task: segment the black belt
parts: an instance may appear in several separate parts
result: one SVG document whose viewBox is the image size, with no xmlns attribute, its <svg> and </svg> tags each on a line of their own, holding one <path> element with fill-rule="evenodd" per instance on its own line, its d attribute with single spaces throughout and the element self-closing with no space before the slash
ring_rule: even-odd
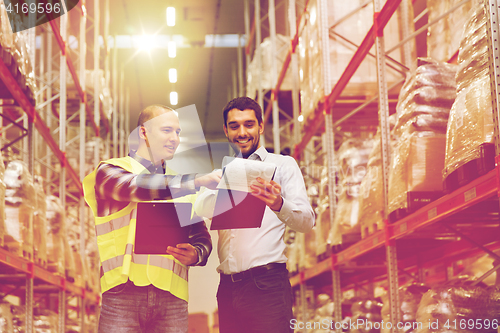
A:
<svg viewBox="0 0 500 333">
<path fill-rule="evenodd" d="M 271 270 L 278 270 L 286 269 L 286 263 L 270 263 L 266 265 L 257 266 L 241 272 L 228 275 L 221 273 L 221 280 L 234 282 L 238 282 L 262 275 L 266 273 Z"/>
</svg>

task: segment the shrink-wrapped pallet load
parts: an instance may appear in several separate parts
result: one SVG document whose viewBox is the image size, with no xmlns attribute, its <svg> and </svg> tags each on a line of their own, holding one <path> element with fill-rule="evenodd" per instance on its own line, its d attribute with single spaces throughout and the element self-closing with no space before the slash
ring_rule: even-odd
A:
<svg viewBox="0 0 500 333">
<path fill-rule="evenodd" d="M 68 243 L 70 248 L 70 252 L 73 258 L 75 274 L 75 283 L 81 286 L 85 286 L 88 280 L 88 268 L 86 264 L 82 259 L 81 250 L 80 240 L 81 236 L 81 228 L 80 223 L 78 220 L 68 216 L 67 221 L 68 228 L 67 229 L 67 235 Z"/>
<path fill-rule="evenodd" d="M 274 56 L 277 60 L 276 77 L 278 76 L 289 49 L 290 38 L 277 33 L 276 38 L 276 54 L 273 54 L 271 48 L 271 39 L 268 37 L 264 38 L 263 42 L 256 47 L 253 58 L 248 67 L 247 84 L 247 96 L 254 99 L 255 97 L 260 85 L 260 89 L 265 89 L 267 90 L 276 88 L 272 84 L 272 61 Z M 288 71 L 281 86 L 281 90 L 291 90 L 292 86 L 291 73 Z"/>
<path fill-rule="evenodd" d="M 402 322 L 401 326 L 402 328 L 401 332 L 404 333 L 412 331 L 418 324 L 417 319 L 417 310 L 423 294 L 431 288 L 419 283 L 413 283 L 399 288 L 400 317 Z M 390 307 L 389 294 L 386 293 L 381 296 L 383 304 L 381 311 L 382 319 L 385 323 L 390 321 Z M 393 331 L 386 326 L 381 329 L 381 333 L 390 333 Z"/>
<path fill-rule="evenodd" d="M 47 245 L 48 271 L 55 272 L 62 276 L 65 274 L 65 267 L 64 240 L 66 236 L 63 215 L 63 209 L 60 203 L 60 199 L 57 197 L 49 194 L 46 199 L 47 205 Z"/>
<path fill-rule="evenodd" d="M 36 333 L 46 333 L 53 332 L 57 331 L 58 327 L 58 314 L 55 312 L 48 309 L 34 309 L 33 325 Z"/>
<path fill-rule="evenodd" d="M 333 322 L 334 305 L 329 295 L 327 294 L 320 294 L 316 297 L 315 308 L 313 323 L 319 323 L 322 325 L 312 325 L 313 329 L 310 333 L 330 333 L 332 328 L 334 328 Z"/>
<path fill-rule="evenodd" d="M 314 229 L 310 232 L 306 233 L 296 233 L 296 239 L 298 250 L 299 255 L 298 266 L 299 270 L 306 268 L 310 268 L 314 266 L 317 262 L 316 247 L 316 235 Z"/>
<path fill-rule="evenodd" d="M 445 285 L 433 288 L 428 291 L 423 295 L 418 307 L 416 322 L 424 323 L 413 332 L 420 333 L 469 332 L 497 332 L 497 325 L 500 320 L 500 290 L 496 287 L 487 287 L 481 283 L 474 285 L 474 281 L 463 278 L 459 278 L 448 282 Z M 481 322 L 481 326 L 477 324 L 479 318 Z"/>
<path fill-rule="evenodd" d="M 366 139 L 355 138 L 344 141 L 338 151 L 339 171 L 338 169 L 339 181 L 339 185 L 337 189 L 339 194 L 334 221 L 329 236 L 329 243 L 333 246 L 355 242 L 360 239 L 359 210 L 359 200 L 358 202 L 360 184 L 366 173 L 366 166 L 368 162 L 368 157 L 372 149 L 373 143 L 373 139 Z"/>
<path fill-rule="evenodd" d="M 4 239 L 4 244 L 11 253 L 33 260 L 33 221 L 36 199 L 32 177 L 26 164 L 20 161 L 11 161 L 6 168 L 4 176 L 4 181 L 6 186 L 5 197 L 5 221 L 6 231 Z"/>
<path fill-rule="evenodd" d="M 96 292 L 100 292 L 100 260 L 97 245 L 94 222 L 92 218 L 88 222 L 86 231 L 87 231 L 86 237 L 85 250 L 85 256 L 87 268 L 88 276 L 89 276 L 88 283 L 88 287 Z M 90 210 L 88 213 L 90 214 Z"/>
<path fill-rule="evenodd" d="M 46 197 L 43 186 L 43 178 L 39 176 L 35 176 L 34 179 L 35 180 L 34 185 L 36 197 L 36 202 L 34 214 L 34 223 L 33 221 L 34 229 L 34 255 L 35 263 L 43 267 L 47 267 L 47 241 L 46 237 L 47 231 L 47 206 Z"/>
<path fill-rule="evenodd" d="M 0 332 L 5 333 L 14 333 L 13 322 L 11 306 L 13 306 L 11 304 L 7 302 L 1 301 L 0 304 Z"/>
<path fill-rule="evenodd" d="M 354 329 L 350 328 L 350 333 L 376 333 L 380 332 L 380 324 L 382 319 L 381 314 L 382 304 L 378 300 L 374 299 L 368 299 L 366 300 L 361 300 L 354 302 L 351 308 L 352 317 L 351 318 L 351 322 L 356 323 L 356 325 L 354 325 Z M 378 327 L 376 323 L 379 323 Z"/>
<path fill-rule="evenodd" d="M 428 58 L 426 59 L 418 59 L 418 66 L 415 72 L 409 75 L 400 93 L 397 108 L 397 119 L 393 134 L 398 138 L 391 155 L 391 165 L 389 175 L 389 196 L 388 205 L 389 213 L 405 214 L 414 210 L 420 206 L 439 197 L 443 189 L 442 184 L 440 170 L 444 164 L 445 144 L 446 140 L 445 133 L 450 109 L 454 101 L 456 88 L 455 79 L 456 66 L 445 63 L 441 63 Z M 415 207 L 409 207 L 409 202 L 416 202 Z"/>
<path fill-rule="evenodd" d="M 328 238 L 331 227 L 330 214 L 330 209 L 329 196 L 324 196 L 322 200 L 318 204 L 317 208 L 315 209 L 316 213 L 315 235 L 316 241 L 316 255 L 321 255 L 328 252 Z"/>
<path fill-rule="evenodd" d="M 359 217 L 361 232 L 361 237 L 364 238 L 378 230 L 383 230 L 384 211 L 383 180 L 382 158 L 380 128 L 377 132 L 375 136 L 373 149 L 369 155 L 366 174 L 363 178 L 360 185 L 359 204 Z M 394 127 L 396 119 L 395 113 L 389 117 L 389 123 L 391 130 Z M 393 135 L 391 136 L 391 147 L 394 143 Z M 389 148 L 389 154 L 391 149 Z"/>
<path fill-rule="evenodd" d="M 458 68 L 456 76 L 457 88 L 457 96 L 450 113 L 446 136 L 446 149 L 445 166 L 443 172 L 443 178 L 445 179 L 467 163 L 480 158 L 481 154 L 479 147 L 485 143 L 491 143 L 493 139 L 493 122 L 489 68 L 486 18 L 482 4 L 478 5 L 471 11 L 462 37 L 458 59 Z"/>
</svg>

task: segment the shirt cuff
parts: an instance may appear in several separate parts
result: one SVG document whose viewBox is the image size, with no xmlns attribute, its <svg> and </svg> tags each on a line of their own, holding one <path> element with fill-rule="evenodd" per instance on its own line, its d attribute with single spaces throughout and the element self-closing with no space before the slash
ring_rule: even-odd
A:
<svg viewBox="0 0 500 333">
<path fill-rule="evenodd" d="M 279 219 L 285 223 L 291 218 L 293 209 L 292 204 L 286 200 L 282 197 L 283 202 L 281 207 L 280 211 L 274 211 Z"/>
</svg>

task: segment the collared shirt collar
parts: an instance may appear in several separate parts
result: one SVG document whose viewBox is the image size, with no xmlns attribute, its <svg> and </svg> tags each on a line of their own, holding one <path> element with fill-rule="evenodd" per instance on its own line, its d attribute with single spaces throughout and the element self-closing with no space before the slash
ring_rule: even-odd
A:
<svg viewBox="0 0 500 333">
<path fill-rule="evenodd" d="M 253 153 L 248 157 L 248 159 L 253 160 L 259 160 L 264 161 L 266 158 L 268 154 L 267 150 L 262 146 L 261 146 Z"/>
<path fill-rule="evenodd" d="M 164 174 L 165 172 L 165 164 L 164 162 L 162 166 L 156 166 L 152 164 L 152 162 L 140 156 L 135 152 L 137 151 L 130 151 L 129 156 L 137 161 L 142 165 L 152 174 Z"/>
</svg>

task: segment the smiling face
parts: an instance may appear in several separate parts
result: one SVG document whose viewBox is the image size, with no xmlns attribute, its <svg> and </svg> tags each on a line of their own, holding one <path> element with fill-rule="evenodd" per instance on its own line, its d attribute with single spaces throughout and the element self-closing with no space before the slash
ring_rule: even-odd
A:
<svg viewBox="0 0 500 333">
<path fill-rule="evenodd" d="M 181 131 L 178 116 L 172 111 L 165 112 L 163 111 L 159 111 L 159 115 L 148 121 L 141 127 L 140 132 L 141 137 L 149 144 L 154 163 L 158 164 L 162 160 L 171 160 L 180 143 L 180 139 L 179 135 Z"/>
<path fill-rule="evenodd" d="M 263 124 L 258 122 L 258 121 L 253 110 L 249 109 L 242 111 L 236 108 L 231 110 L 227 113 L 227 125 L 224 126 L 224 132 L 230 143 L 242 153 L 244 159 L 248 157 L 260 147 L 260 136 L 264 130 Z"/>
</svg>

